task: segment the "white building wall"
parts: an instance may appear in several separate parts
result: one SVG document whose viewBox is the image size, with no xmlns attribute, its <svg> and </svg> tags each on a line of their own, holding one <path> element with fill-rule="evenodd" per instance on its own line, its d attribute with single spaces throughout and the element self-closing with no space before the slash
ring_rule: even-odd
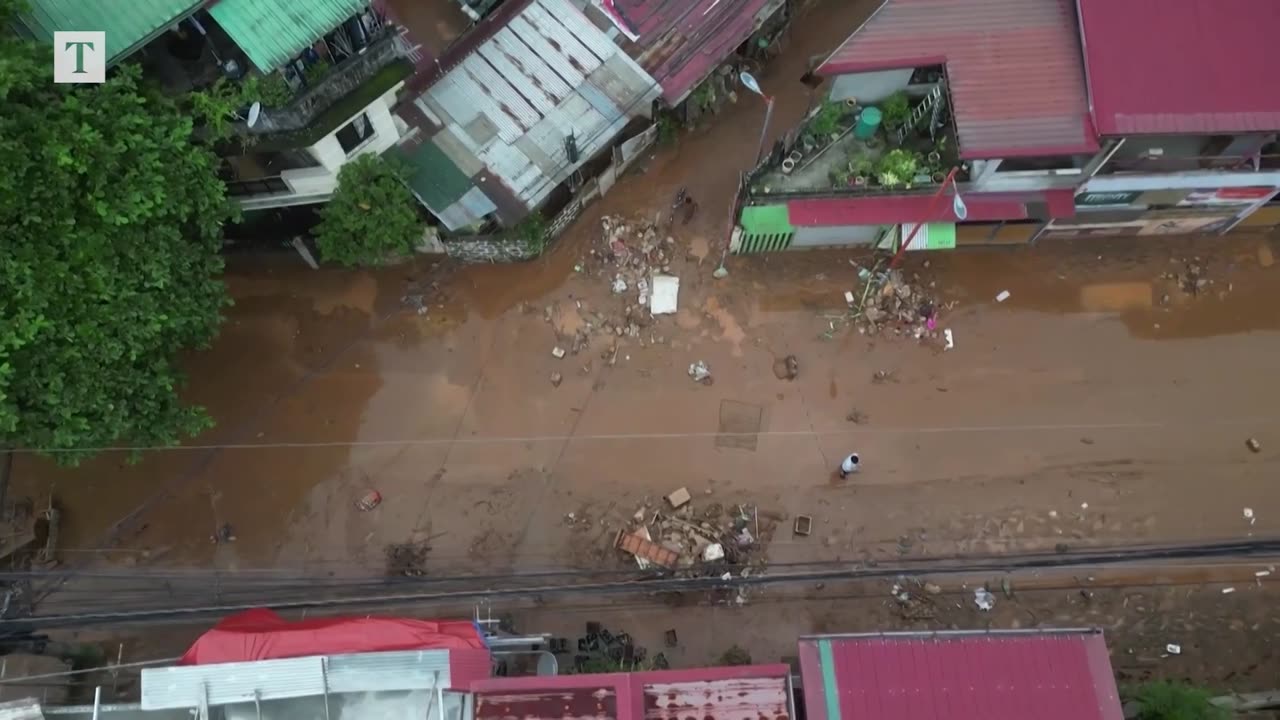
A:
<svg viewBox="0 0 1280 720">
<path fill-rule="evenodd" d="M 399 83 L 367 106 L 343 121 L 333 131 L 305 149 L 321 166 L 317 167 L 283 171 L 279 177 L 291 188 L 287 192 L 238 197 L 241 208 L 247 210 L 326 202 L 331 197 L 337 186 L 338 173 L 347 162 L 366 153 L 383 153 L 400 140 L 401 132 L 391 112 L 397 92 L 404 83 Z M 361 113 L 368 117 L 372 133 L 364 142 L 349 153 L 343 149 L 337 138 L 337 133 Z"/>
</svg>

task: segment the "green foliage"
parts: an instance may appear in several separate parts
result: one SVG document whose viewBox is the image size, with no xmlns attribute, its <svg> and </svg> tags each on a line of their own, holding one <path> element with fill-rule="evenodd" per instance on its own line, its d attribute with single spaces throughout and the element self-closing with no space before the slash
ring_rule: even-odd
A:
<svg viewBox="0 0 1280 720">
<path fill-rule="evenodd" d="M 303 80 L 308 87 L 313 86 L 321 81 L 328 72 L 331 66 L 328 62 L 322 60 L 313 64 L 306 66 L 303 72 Z"/>
<path fill-rule="evenodd" d="M 851 157 L 850 168 L 856 176 L 866 177 L 870 177 L 875 174 L 876 166 L 874 160 L 870 157 L 866 155 L 858 155 L 852 158 Z"/>
<path fill-rule="evenodd" d="M 735 644 L 723 653 L 716 663 L 719 666 L 744 666 L 751 665 L 753 661 L 751 656 L 746 650 Z"/>
<path fill-rule="evenodd" d="M 1229 712 L 1210 703 L 1211 696 L 1208 691 L 1182 683 L 1163 681 L 1157 681 L 1141 686 L 1138 690 L 1134 699 L 1139 703 L 1138 720 L 1225 720 L 1231 716 Z"/>
<path fill-rule="evenodd" d="M 834 169 L 830 172 L 828 177 L 834 188 L 845 188 L 849 185 L 851 174 L 847 167 L 842 167 Z"/>
<path fill-rule="evenodd" d="M 658 116 L 657 125 L 656 142 L 660 145 L 667 145 L 672 143 L 677 139 L 679 128 L 676 120 L 669 112 L 663 112 Z"/>
<path fill-rule="evenodd" d="M 895 149 L 883 154 L 877 166 L 876 171 L 880 184 L 886 187 L 895 187 L 902 186 L 909 187 L 919 168 L 919 161 L 916 155 L 909 151 L 901 149 Z"/>
<path fill-rule="evenodd" d="M 543 215 L 539 212 L 535 211 L 519 223 L 514 229 L 514 234 L 524 243 L 526 248 L 534 255 L 539 255 L 545 250 L 549 240 L 549 227 Z"/>
<path fill-rule="evenodd" d="M 910 119 L 911 108 L 909 99 L 904 91 L 899 91 L 885 99 L 881 104 L 882 120 L 887 127 L 898 129 Z"/>
<path fill-rule="evenodd" d="M 0 445 L 52 451 L 92 448 L 121 443 L 140 446 L 169 445 L 212 424 L 201 408 L 184 405 L 176 395 L 183 379 L 173 364 L 181 349 L 206 345 L 218 331 L 221 307 L 228 302 L 220 275 L 221 224 L 235 215 L 217 175 L 218 159 L 204 147 L 192 145 L 192 123 L 173 103 L 143 89 L 136 68 L 117 68 L 102 85 L 55 85 L 49 81 L 50 54 L 46 47 L 0 34 L 0 185 L 0 400 Z M 59 461 L 74 463 L 91 451 L 57 454 Z"/>
<path fill-rule="evenodd" d="M 713 80 L 709 79 L 697 88 L 691 95 L 689 99 L 690 104 L 702 111 L 706 111 L 712 108 L 716 100 L 716 92 Z"/>
<path fill-rule="evenodd" d="M 245 78 L 241 83 L 241 102 L 247 105 L 257 100 L 265 107 L 281 107 L 288 104 L 294 97 L 293 92 L 284 78 L 279 72 L 273 72 L 262 76 L 252 75 Z"/>
<path fill-rule="evenodd" d="M 832 101 L 825 101 L 809 124 L 809 131 L 818 136 L 820 145 L 825 145 L 830 135 L 836 132 L 840 126 L 840 121 L 844 113 L 844 108 L 841 103 Z"/>
<path fill-rule="evenodd" d="M 207 131 L 210 140 L 222 139 L 230 136 L 239 111 L 245 105 L 242 87 L 224 78 L 220 78 L 207 89 L 190 93 L 187 97 L 188 111 L 201 127 Z"/>
<path fill-rule="evenodd" d="M 349 266 L 376 265 L 411 254 L 422 235 L 423 227 L 415 206 L 416 201 L 404 183 L 402 169 L 386 158 L 370 153 L 361 156 L 343 166 L 338 176 L 338 187 L 332 199 L 320 212 L 321 221 L 316 230 L 317 245 L 323 259 Z"/>
</svg>

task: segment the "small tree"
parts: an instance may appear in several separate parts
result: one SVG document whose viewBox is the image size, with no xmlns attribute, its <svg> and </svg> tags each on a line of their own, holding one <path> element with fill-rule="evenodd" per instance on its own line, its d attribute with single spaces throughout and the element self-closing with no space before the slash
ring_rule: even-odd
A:
<svg viewBox="0 0 1280 720">
<path fill-rule="evenodd" d="M 321 221 L 317 228 L 317 245 L 323 259 L 349 266 L 374 265 L 412 253 L 422 234 L 422 224 L 415 208 L 415 200 L 403 181 L 402 173 L 392 162 L 373 154 L 366 154 L 343 166 L 338 176 L 338 187 L 332 199 L 320 212 Z"/>
</svg>

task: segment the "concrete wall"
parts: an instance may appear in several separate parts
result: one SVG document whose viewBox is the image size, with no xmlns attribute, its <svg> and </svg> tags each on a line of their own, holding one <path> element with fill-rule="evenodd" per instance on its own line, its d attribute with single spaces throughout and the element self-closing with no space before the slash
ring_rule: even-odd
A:
<svg viewBox="0 0 1280 720">
<path fill-rule="evenodd" d="M 469 263 L 503 263 L 523 261 L 537 257 L 539 249 L 530 245 L 520 238 L 515 238 L 498 235 L 468 238 L 452 238 L 443 241 L 444 249 L 448 256 Z"/>
<path fill-rule="evenodd" d="M 855 98 L 862 104 L 875 103 L 898 91 L 906 89 L 914 69 L 903 69 L 849 74 L 837 76 L 833 82 L 831 94 L 831 99 L 841 101 L 850 98 Z"/>
<path fill-rule="evenodd" d="M 881 236 L 884 227 L 877 225 L 863 226 L 817 227 L 800 227 L 796 229 L 790 244 L 790 249 L 803 249 L 828 246 L 871 245 Z"/>
</svg>

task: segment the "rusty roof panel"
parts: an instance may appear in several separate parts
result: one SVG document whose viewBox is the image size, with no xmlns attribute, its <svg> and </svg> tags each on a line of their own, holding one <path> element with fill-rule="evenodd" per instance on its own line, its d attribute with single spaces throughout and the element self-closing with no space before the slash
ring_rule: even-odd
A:
<svg viewBox="0 0 1280 720">
<path fill-rule="evenodd" d="M 787 681 L 785 677 L 758 676 L 707 681 L 690 680 L 671 682 L 655 682 L 644 685 L 644 720 L 686 720 L 691 717 L 701 720 L 790 720 Z"/>
<path fill-rule="evenodd" d="M 594 720 L 618 720 L 616 687 L 603 685 L 540 691 L 483 693 L 476 696 L 475 720 L 549 719 L 588 718 Z"/>
</svg>

